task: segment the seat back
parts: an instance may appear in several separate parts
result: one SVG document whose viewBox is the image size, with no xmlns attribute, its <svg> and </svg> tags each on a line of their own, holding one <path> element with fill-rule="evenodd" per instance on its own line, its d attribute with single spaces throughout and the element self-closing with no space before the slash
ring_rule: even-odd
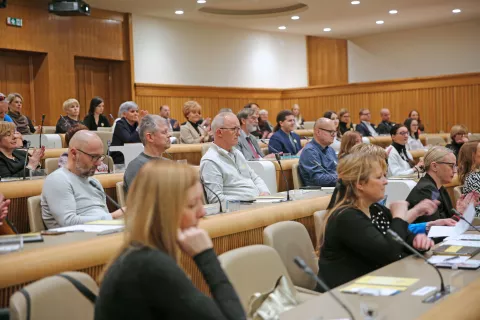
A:
<svg viewBox="0 0 480 320">
<path fill-rule="evenodd" d="M 453 191 L 454 193 L 454 201 L 455 201 L 454 205 L 456 206 L 456 204 L 458 200 L 462 195 L 463 185 L 462 186 L 458 186 L 454 187 Z"/>
<path fill-rule="evenodd" d="M 202 158 L 211 146 L 213 144 L 211 143 L 203 143 L 202 146 L 201 152 Z"/>
<path fill-rule="evenodd" d="M 48 175 L 50 174 L 59 168 L 58 163 L 59 158 L 46 158 L 45 161 L 45 174 Z"/>
<path fill-rule="evenodd" d="M 292 165 L 292 174 L 294 189 L 298 189 L 297 190 L 304 186 L 299 173 L 299 163 L 297 162 Z"/>
<path fill-rule="evenodd" d="M 432 135 L 427 135 L 426 138 L 426 143 L 427 145 L 438 146 L 444 146 L 447 144 L 444 138 L 440 136 Z"/>
<path fill-rule="evenodd" d="M 104 160 L 103 159 L 103 163 L 107 165 L 109 169 L 109 172 L 113 173 L 114 164 L 113 159 L 111 156 L 106 156 Z"/>
<path fill-rule="evenodd" d="M 249 167 L 264 181 L 268 188 L 270 193 L 273 194 L 278 192 L 278 189 L 276 177 L 276 171 L 275 167 L 273 163 L 269 161 L 247 161 Z"/>
<path fill-rule="evenodd" d="M 45 134 L 54 134 L 56 130 L 56 127 L 54 126 L 43 126 L 42 129 L 42 133 Z"/>
<path fill-rule="evenodd" d="M 38 232 L 42 231 L 46 229 L 42 218 L 41 200 L 41 196 L 32 196 L 27 199 L 27 208 L 29 220 L 29 225 L 31 233 L 32 232 Z"/>
<path fill-rule="evenodd" d="M 408 196 L 413 188 L 418 184 L 413 180 L 401 180 L 389 179 L 385 189 L 385 194 L 387 198 L 386 206 L 389 207 L 390 203 L 397 201 L 405 201 Z"/>
<path fill-rule="evenodd" d="M 113 132 L 111 130 L 109 131 L 91 131 L 95 133 L 99 136 L 103 143 L 104 150 L 104 154 L 108 153 L 107 152 L 108 145 L 108 141 L 112 141 L 113 136 Z"/>
<path fill-rule="evenodd" d="M 255 293 L 263 293 L 271 290 L 280 276 L 284 275 L 287 279 L 292 291 L 297 293 L 293 285 L 286 269 L 279 255 L 273 248 L 263 245 L 253 245 L 232 250 L 222 254 L 218 258 L 224 270 L 237 293 L 245 310 L 247 310 L 250 297 Z"/>
<path fill-rule="evenodd" d="M 302 271 L 293 261 L 296 256 L 300 256 L 314 272 L 318 273 L 318 263 L 316 259 L 313 245 L 307 230 L 303 224 L 293 221 L 281 221 L 266 227 L 263 232 L 264 240 L 264 244 L 270 246 L 276 250 L 283 262 L 294 285 L 308 289 L 314 289 L 316 285 L 316 281 Z"/>
<path fill-rule="evenodd" d="M 73 284 L 63 277 L 57 276 L 50 276 L 37 281 L 24 287 L 30 298 L 30 317 L 28 317 L 27 301 L 25 297 L 22 293 L 17 291 L 10 299 L 10 319 L 15 320 L 23 320 L 30 319 L 34 320 L 49 319 L 58 319 L 83 320 L 94 319 L 94 304 L 85 297 L 75 288 Z M 64 274 L 74 278 L 85 286 L 96 295 L 98 294 L 98 287 L 94 280 L 86 273 L 76 272 L 65 272 Z"/>
<path fill-rule="evenodd" d="M 124 182 L 122 181 L 116 183 L 116 193 L 118 202 L 122 208 L 126 206 L 125 192 L 124 189 Z"/>
<path fill-rule="evenodd" d="M 172 131 L 174 132 L 170 132 L 170 134 L 171 136 L 176 138 L 177 140 L 177 144 L 181 144 L 180 133 L 180 131 Z"/>
<path fill-rule="evenodd" d="M 305 121 L 303 125 L 304 129 L 311 130 L 314 128 L 315 121 Z"/>
<path fill-rule="evenodd" d="M 97 131 L 108 132 L 112 132 L 112 130 L 113 132 L 112 127 L 99 127 L 98 126 Z"/>
<path fill-rule="evenodd" d="M 327 212 L 327 210 L 322 210 L 314 212 L 314 222 L 316 235 L 316 239 L 315 248 L 317 247 L 320 241 L 321 237 L 323 237 L 324 219 L 325 216 Z"/>
</svg>

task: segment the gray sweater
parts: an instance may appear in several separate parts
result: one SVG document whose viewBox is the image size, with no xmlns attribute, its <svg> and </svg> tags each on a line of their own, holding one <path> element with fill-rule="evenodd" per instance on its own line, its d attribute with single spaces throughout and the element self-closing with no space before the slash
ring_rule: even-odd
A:
<svg viewBox="0 0 480 320">
<path fill-rule="evenodd" d="M 125 194 L 127 194 L 129 189 L 132 184 L 134 179 L 138 173 L 141 168 L 148 162 L 152 160 L 169 160 L 169 159 L 161 157 L 152 157 L 147 155 L 143 152 L 142 152 L 133 160 L 129 163 L 126 170 L 124 174 L 124 188 Z"/>
<path fill-rule="evenodd" d="M 48 229 L 81 224 L 91 221 L 100 220 L 111 220 L 112 217 L 108 210 L 104 193 L 90 185 L 89 181 L 93 180 L 102 191 L 103 189 L 101 183 L 93 177 L 85 178 L 80 177 L 74 174 L 64 167 L 58 169 L 46 178 L 43 186 L 41 198 L 42 216 L 45 224 Z"/>
</svg>

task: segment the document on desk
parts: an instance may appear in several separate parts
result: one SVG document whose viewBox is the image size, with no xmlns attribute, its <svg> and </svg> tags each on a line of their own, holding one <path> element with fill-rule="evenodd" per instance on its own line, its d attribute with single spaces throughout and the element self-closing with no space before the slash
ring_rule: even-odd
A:
<svg viewBox="0 0 480 320">
<path fill-rule="evenodd" d="M 98 220 L 85 223 L 87 225 L 112 225 L 123 226 L 124 224 L 124 219 L 115 219 L 111 220 Z"/>
<path fill-rule="evenodd" d="M 456 225 L 451 227 L 447 226 L 432 226 L 427 236 L 431 238 L 438 237 L 456 237 L 463 234 L 469 229 L 469 225 L 464 221 L 460 220 Z M 463 215 L 466 220 L 471 223 L 475 216 L 475 209 L 473 204 L 471 203 L 465 211 Z"/>
<path fill-rule="evenodd" d="M 376 285 L 386 286 L 401 287 L 409 287 L 415 283 L 420 279 L 416 278 L 408 278 L 396 277 L 374 276 L 365 276 L 356 280 L 355 283 L 359 284 Z"/>
<path fill-rule="evenodd" d="M 51 231 L 66 232 L 76 232 L 74 231 L 88 232 L 97 233 L 105 231 L 119 229 L 124 227 L 122 226 L 116 225 L 110 226 L 112 225 L 92 225 L 84 224 L 82 225 L 78 225 L 63 227 L 52 229 L 49 230 Z"/>
<path fill-rule="evenodd" d="M 429 263 L 436 264 L 445 262 L 454 263 L 462 263 L 470 259 L 470 257 L 468 256 L 462 256 L 442 255 L 433 255 L 428 259 Z"/>
</svg>

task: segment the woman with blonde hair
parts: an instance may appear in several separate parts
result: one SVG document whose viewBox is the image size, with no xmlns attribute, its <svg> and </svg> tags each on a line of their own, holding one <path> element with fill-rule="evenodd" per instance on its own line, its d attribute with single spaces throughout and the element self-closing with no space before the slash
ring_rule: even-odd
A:
<svg viewBox="0 0 480 320">
<path fill-rule="evenodd" d="M 385 156 L 379 157 L 375 152 L 371 154 L 349 154 L 340 160 L 338 166 L 339 181 L 337 185 L 338 193 L 335 200 L 330 206 L 325 218 L 323 237 L 320 242 L 319 274 L 331 288 L 336 287 L 400 259 L 408 254 L 404 249 L 402 245 L 393 240 L 387 233 L 387 229 L 392 229 L 405 241 L 419 250 L 425 250 L 433 246 L 433 242 L 423 234 L 415 235 L 408 230 L 409 221 L 420 215 L 432 213 L 436 205 L 431 201 L 427 201 L 412 210 L 407 209 L 408 203 L 401 201 L 392 203 L 389 209 L 377 203 L 384 198 L 387 181 Z"/>
<path fill-rule="evenodd" d="M 8 115 L 12 119 L 16 126 L 17 131 L 21 133 L 27 135 L 39 132 L 39 128 L 35 128 L 32 122 L 27 116 L 22 114 L 23 102 L 23 97 L 18 93 L 12 93 L 8 95 L 6 100 L 8 103 Z"/>
<path fill-rule="evenodd" d="M 77 100 L 72 98 L 67 100 L 63 104 L 63 109 L 66 114 L 66 116 L 61 115 L 56 125 L 56 129 L 55 133 L 65 133 L 72 127 L 79 124 L 83 124 L 79 119 L 80 109 L 80 105 Z"/>
<path fill-rule="evenodd" d="M 350 151 L 353 147 L 357 145 L 362 144 L 362 137 L 358 132 L 354 131 L 347 131 L 343 136 L 341 142 L 338 157 L 340 159 L 350 153 Z"/>
<path fill-rule="evenodd" d="M 464 199 L 468 194 L 476 193 L 473 198 L 477 198 L 478 202 L 478 194 L 480 194 L 480 141 L 472 141 L 464 144 L 460 150 L 458 162 L 458 177 L 461 185 L 463 185 L 462 190 L 462 194 Z M 480 205 L 476 204 L 476 217 L 480 216 Z M 457 208 L 460 212 L 464 211 L 459 209 L 457 203 Z"/>
<path fill-rule="evenodd" d="M 99 295 L 95 307 L 95 320 L 110 319 L 245 319 L 244 311 L 237 295 L 221 267 L 214 251 L 212 242 L 206 231 L 198 228 L 199 221 L 205 214 L 202 201 L 203 190 L 199 180 L 199 175 L 192 167 L 160 161 L 151 161 L 141 168 L 128 193 L 124 238 L 120 250 L 107 266 L 102 281 Z M 192 257 L 210 288 L 213 298 L 206 296 L 196 288 L 180 266 L 181 252 Z"/>
<path fill-rule="evenodd" d="M 342 108 L 339 112 L 338 114 L 339 118 L 339 130 L 342 135 L 346 133 L 347 131 L 351 131 L 353 130 L 353 126 L 351 122 L 350 114 L 348 110 L 344 108 Z"/>
<path fill-rule="evenodd" d="M 199 103 L 195 101 L 186 101 L 183 107 L 183 113 L 187 121 L 185 124 L 180 127 L 180 137 L 181 143 L 187 144 L 202 143 L 212 141 L 212 134 L 210 126 L 203 126 L 201 116 L 201 107 Z"/>
<path fill-rule="evenodd" d="M 294 115 L 295 123 L 295 129 L 304 129 L 304 120 L 300 112 L 300 108 L 298 104 L 294 104 L 291 110 L 292 114 Z"/>
</svg>

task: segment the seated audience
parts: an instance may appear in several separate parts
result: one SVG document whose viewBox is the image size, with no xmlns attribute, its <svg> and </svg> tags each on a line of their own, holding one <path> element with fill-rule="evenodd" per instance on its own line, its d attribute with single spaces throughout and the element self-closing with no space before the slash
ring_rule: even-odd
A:
<svg viewBox="0 0 480 320">
<path fill-rule="evenodd" d="M 123 103 L 122 103 L 119 109 L 119 113 L 123 116 L 116 124 L 113 134 L 111 146 L 122 146 L 126 143 L 140 143 L 141 141 L 137 130 L 140 120 L 148 113 L 143 110 L 139 111 L 138 105 L 132 101 L 128 101 Z M 124 164 L 124 155 L 120 152 L 112 152 L 111 155 L 113 159 L 115 164 Z"/>
<path fill-rule="evenodd" d="M 16 132 L 15 125 L 13 122 L 0 122 L 0 178 L 17 177 L 29 177 L 30 170 L 35 170 L 40 166 L 40 162 L 44 154 L 45 147 L 34 149 L 31 155 L 27 155 L 27 152 L 16 148 L 18 148 L 18 143 L 15 132 Z"/>
<path fill-rule="evenodd" d="M 125 215 L 125 233 L 119 251 L 106 266 L 101 281 L 100 291 L 95 306 L 95 320 L 124 319 L 162 319 L 169 320 L 192 319 L 218 319 L 241 320 L 246 319 L 240 300 L 224 272 L 216 256 L 211 239 L 206 231 L 198 228 L 199 221 L 205 214 L 202 202 L 203 191 L 198 179 L 198 173 L 189 166 L 163 162 L 152 161 L 142 168 L 133 184 L 127 199 L 128 210 Z M 182 269 L 181 256 L 182 252 L 193 259 L 209 288 L 213 298 L 209 297 L 198 290 Z"/>
<path fill-rule="evenodd" d="M 61 115 L 56 125 L 56 129 L 55 133 L 66 133 L 71 127 L 80 124 L 84 124 L 79 121 L 80 106 L 79 102 L 75 99 L 69 99 L 64 102 L 63 107 L 64 112 L 65 110 L 66 116 Z"/>
<path fill-rule="evenodd" d="M 301 114 L 300 113 L 300 108 L 298 104 L 294 104 L 291 111 L 294 116 L 295 124 L 295 128 L 294 130 L 300 129 L 304 129 L 304 120 Z"/>
<path fill-rule="evenodd" d="M 10 122 L 14 122 L 13 121 L 8 114 L 9 108 L 8 109 L 9 102 L 8 104 L 7 98 L 4 94 L 0 92 L 0 121 Z"/>
<path fill-rule="evenodd" d="M 258 144 L 257 139 L 250 133 L 256 131 L 258 123 L 258 116 L 254 109 L 249 108 L 245 108 L 238 113 L 237 117 L 239 121 L 241 129 L 238 139 L 237 149 L 241 152 L 247 161 L 262 159 L 264 156 L 262 150 Z"/>
<path fill-rule="evenodd" d="M 390 110 L 386 108 L 382 108 L 380 112 L 381 120 L 382 120 L 378 125 L 376 129 L 376 130 L 379 135 L 389 135 L 392 127 L 396 124 L 390 121 L 391 115 Z"/>
<path fill-rule="evenodd" d="M 259 112 L 260 109 L 257 103 L 249 103 L 243 107 L 249 109 L 247 108 L 251 108 L 253 109 L 257 112 Z"/>
<path fill-rule="evenodd" d="M 462 125 L 454 125 L 451 129 L 450 135 L 451 139 L 451 143 L 446 145 L 446 149 L 447 148 L 451 150 L 455 156 L 457 160 L 458 158 L 460 149 L 463 145 L 464 143 L 468 142 L 468 130 L 466 126 Z"/>
<path fill-rule="evenodd" d="M 269 123 L 268 118 L 268 111 L 264 109 L 263 109 L 259 111 L 259 114 L 258 127 L 262 135 L 259 139 L 269 139 L 273 134 L 273 126 Z"/>
<path fill-rule="evenodd" d="M 204 126 L 201 120 L 201 106 L 195 101 L 187 101 L 183 107 L 183 113 L 186 119 L 188 120 L 185 125 L 182 125 L 180 129 L 180 137 L 181 143 L 186 144 L 204 143 L 212 140 L 211 131 L 210 126 Z"/>
<path fill-rule="evenodd" d="M 349 154 L 352 147 L 358 144 L 362 144 L 362 137 L 358 132 L 354 131 L 346 131 L 346 132 L 343 136 L 341 142 L 340 150 L 338 155 L 338 159 L 340 159 L 346 155 Z"/>
<path fill-rule="evenodd" d="M 70 140 L 67 165 L 55 171 L 46 177 L 44 184 L 41 197 L 42 217 L 47 229 L 83 224 L 87 222 L 98 220 L 109 220 L 122 217 L 122 212 L 120 209 L 110 214 L 107 207 L 105 194 L 102 186 L 99 181 L 92 177 L 100 164 L 105 157 L 103 154 L 103 144 L 101 139 L 95 133 L 84 130 L 77 132 Z M 95 184 L 97 188 L 91 185 L 91 181 Z"/>
<path fill-rule="evenodd" d="M 413 160 L 413 157 L 410 152 L 406 149 L 406 145 L 408 140 L 408 130 L 404 125 L 397 124 L 392 127 L 391 132 L 392 141 L 392 145 L 387 148 L 388 160 L 388 176 L 400 176 L 411 175 L 415 173 L 421 174 L 423 163 L 419 162 L 416 166 Z"/>
<path fill-rule="evenodd" d="M 9 112 L 8 110 L 8 114 L 9 116 L 15 124 L 18 132 L 27 135 L 41 132 L 40 131 L 40 128 L 35 128 L 31 120 L 27 116 L 22 114 L 23 101 L 23 97 L 18 93 L 10 93 L 7 99 Z"/>
<path fill-rule="evenodd" d="M 419 129 L 418 127 L 419 134 L 426 132 L 423 124 L 421 121 L 420 116 L 418 111 L 414 110 L 413 110 L 409 112 L 408 118 L 413 118 L 411 119 L 417 120 Z"/>
<path fill-rule="evenodd" d="M 221 108 L 218 113 L 227 112 L 233 113 L 233 110 L 230 108 Z"/>
<path fill-rule="evenodd" d="M 299 173 L 304 185 L 309 186 L 315 186 L 328 187 L 335 186 L 338 178 L 336 169 L 338 160 L 334 150 L 330 146 L 335 138 L 336 130 L 334 121 L 326 118 L 320 118 L 315 123 L 313 140 L 306 145 L 300 157 L 298 168 L 299 169 Z"/>
<path fill-rule="evenodd" d="M 212 130 L 214 133 L 214 142 L 202 158 L 200 165 L 200 173 L 202 182 L 206 188 L 207 199 L 208 203 L 214 203 L 218 202 L 216 194 L 222 203 L 228 200 L 243 200 L 248 201 L 253 200 L 260 195 L 269 195 L 269 190 L 265 183 L 249 166 L 246 160 L 241 152 L 234 148 L 237 144 L 241 128 L 237 117 L 232 113 L 220 113 L 214 119 L 212 123 Z"/>
<path fill-rule="evenodd" d="M 378 134 L 375 129 L 375 126 L 370 122 L 371 120 L 371 114 L 369 110 L 367 109 L 361 109 L 359 113 L 360 118 L 360 122 L 356 127 L 356 131 L 360 133 L 363 137 L 378 136 Z"/>
<path fill-rule="evenodd" d="M 125 193 L 128 193 L 129 188 L 140 170 L 146 163 L 152 160 L 170 160 L 161 156 L 170 146 L 170 134 L 168 129 L 168 125 L 164 118 L 157 115 L 145 115 L 143 118 L 139 126 L 139 136 L 144 146 L 144 151 L 129 163 L 124 174 L 124 187 Z"/>
<path fill-rule="evenodd" d="M 449 195 L 443 185 L 447 184 L 451 182 L 457 170 L 456 160 L 454 154 L 448 148 L 436 146 L 430 149 L 425 155 L 424 160 L 424 164 L 426 172 L 425 176 L 421 178 L 415 187 L 411 191 L 406 200 L 409 204 L 409 207 L 412 208 L 424 199 L 437 200 L 440 202 L 437 210 L 433 215 L 420 217 L 415 220 L 416 223 L 425 222 L 448 218 L 452 217 L 451 209 L 453 208 Z"/>
<path fill-rule="evenodd" d="M 290 153 L 292 156 L 300 153 L 302 149 L 300 137 L 296 133 L 292 132 L 295 130 L 295 120 L 294 115 L 289 110 L 284 110 L 279 112 L 276 119 L 277 123 L 274 129 L 274 133 L 271 137 L 269 141 L 269 153 Z"/>
<path fill-rule="evenodd" d="M 462 186 L 462 195 L 466 196 L 473 192 L 480 193 L 480 141 L 472 141 L 464 144 L 460 150 L 458 162 L 458 178 Z M 480 204 L 477 204 L 475 208 L 477 217 L 480 216 Z M 457 206 L 457 210 L 461 211 L 460 210 Z"/>
<path fill-rule="evenodd" d="M 250 133 L 252 135 L 258 139 L 264 139 L 263 135 L 263 131 L 260 128 L 258 123 L 257 126 L 256 125 L 255 130 Z M 246 109 L 253 109 L 255 113 L 259 116 L 259 112 L 260 108 L 257 103 L 249 103 L 243 108 Z M 223 112 L 222 111 L 221 109 L 219 113 Z M 233 111 L 228 111 L 231 112 Z"/>
<path fill-rule="evenodd" d="M 407 150 L 416 150 L 423 149 L 425 148 L 419 138 L 418 121 L 414 119 L 410 118 L 409 118 L 405 120 L 404 124 L 407 129 L 409 133 L 408 136 L 408 140 L 406 146 Z"/>
<path fill-rule="evenodd" d="M 104 102 L 102 98 L 98 97 L 94 97 L 90 103 L 90 107 L 88 113 L 85 117 L 83 122 L 88 129 L 92 131 L 97 131 L 98 127 L 111 127 L 111 126 L 106 116 L 103 115 L 104 109 Z"/>
<path fill-rule="evenodd" d="M 342 137 L 342 134 L 339 129 L 339 119 L 337 114 L 333 111 L 328 111 L 324 113 L 323 117 L 331 120 L 334 121 L 335 127 L 336 132 L 337 132 L 332 144 L 330 146 L 337 154 L 340 150 L 341 141 Z"/>
<path fill-rule="evenodd" d="M 408 204 L 403 201 L 392 203 L 389 209 L 377 203 L 385 197 L 385 186 L 388 182 L 386 178 L 386 163 L 383 158 L 373 155 L 350 154 L 340 160 L 338 166 L 339 179 L 338 184 L 338 192 L 325 217 L 323 237 L 320 241 L 319 275 L 329 287 L 334 288 L 400 259 L 409 254 L 402 245 L 395 241 L 387 233 L 387 229 L 392 229 L 405 241 L 419 250 L 426 250 L 433 246 L 433 242 L 424 234 L 415 235 L 408 230 L 408 221 L 411 215 L 418 215 L 418 211 L 427 211 L 432 209 L 425 209 L 408 210 Z M 429 203 L 428 208 L 433 204 Z M 322 291 L 318 286 L 317 290 Z"/>
<path fill-rule="evenodd" d="M 175 119 L 171 119 L 170 116 L 171 112 L 170 111 L 170 107 L 167 105 L 162 105 L 160 108 L 160 116 L 167 121 L 169 132 L 178 131 L 180 131 L 180 126 L 179 122 Z"/>
<path fill-rule="evenodd" d="M 342 136 L 343 135 L 348 131 L 352 131 L 353 130 L 353 126 L 351 122 L 350 115 L 350 114 L 347 109 L 344 108 L 339 111 L 339 130 Z"/>
<path fill-rule="evenodd" d="M 65 135 L 65 140 L 66 146 L 68 149 L 71 138 L 79 131 L 84 130 L 88 130 L 88 129 L 85 125 L 79 124 L 70 128 Z M 58 167 L 60 168 L 66 166 L 68 162 L 68 151 L 67 151 L 60 156 L 58 160 Z M 97 168 L 95 173 L 106 173 L 110 170 L 108 170 L 108 166 L 106 163 L 102 162 L 101 163 Z"/>
</svg>

